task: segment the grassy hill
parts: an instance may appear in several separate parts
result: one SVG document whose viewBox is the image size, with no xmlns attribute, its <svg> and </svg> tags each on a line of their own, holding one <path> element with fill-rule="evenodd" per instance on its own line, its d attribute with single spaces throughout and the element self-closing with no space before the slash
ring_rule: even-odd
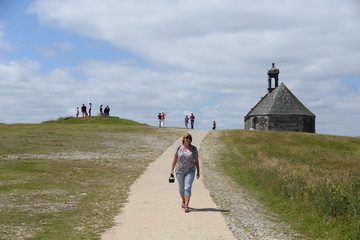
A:
<svg viewBox="0 0 360 240">
<path fill-rule="evenodd" d="M 84 118 L 66 118 L 45 122 L 41 124 L 0 124 L 0 239 L 97 239 L 103 230 L 111 226 L 112 220 L 126 200 L 129 188 L 149 164 L 161 154 L 173 141 L 181 136 L 187 130 L 181 129 L 150 127 L 130 120 L 108 117 L 88 117 Z M 256 197 L 267 205 L 269 209 L 280 214 L 283 220 L 313 239 L 360 239 L 360 138 L 286 132 L 272 132 L 233 130 L 216 130 L 217 136 L 212 131 L 207 138 L 213 138 L 222 147 L 219 153 L 219 170 L 230 176 L 238 184 L 251 190 Z"/>
<path fill-rule="evenodd" d="M 110 117 L 102 117 L 95 116 L 91 117 L 68 117 L 60 118 L 56 120 L 51 120 L 43 122 L 44 123 L 48 124 L 52 123 L 67 124 L 109 124 L 130 125 L 145 125 L 147 124 L 142 124 L 131 120 L 114 117 L 108 116 Z"/>
<path fill-rule="evenodd" d="M 266 204 L 268 208 L 282 216 L 283 220 L 292 224 L 295 229 L 314 239 L 360 239 L 360 138 L 288 132 L 247 131 L 241 130 L 225 130 L 216 141 L 224 145 L 220 152 L 218 164 L 224 172 L 240 185 L 250 189 L 257 198 Z"/>
</svg>

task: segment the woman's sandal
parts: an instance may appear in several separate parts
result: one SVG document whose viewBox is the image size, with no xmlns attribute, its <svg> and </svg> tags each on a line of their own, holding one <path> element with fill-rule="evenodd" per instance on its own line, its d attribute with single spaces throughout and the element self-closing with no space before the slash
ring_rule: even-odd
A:
<svg viewBox="0 0 360 240">
<path fill-rule="evenodd" d="M 185 213 L 189 213 L 190 212 L 190 208 L 186 207 L 185 208 Z"/>
<path fill-rule="evenodd" d="M 183 203 L 182 202 L 181 208 L 185 208 L 185 204 Z"/>
</svg>

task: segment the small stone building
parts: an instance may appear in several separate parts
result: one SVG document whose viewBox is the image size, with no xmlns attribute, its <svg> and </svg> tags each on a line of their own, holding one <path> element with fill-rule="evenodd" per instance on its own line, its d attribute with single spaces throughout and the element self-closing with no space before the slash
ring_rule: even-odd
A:
<svg viewBox="0 0 360 240">
<path fill-rule="evenodd" d="M 315 133 L 315 115 L 303 105 L 287 87 L 282 83 L 277 87 L 277 81 L 275 83 L 275 88 L 271 88 L 271 79 L 274 75 L 270 71 L 275 68 L 273 63 L 273 68 L 268 71 L 269 79 L 269 85 L 268 92 L 250 111 L 244 118 L 245 129 L 266 130 L 291 131 Z M 278 78 L 278 68 L 277 70 L 276 81 Z"/>
</svg>

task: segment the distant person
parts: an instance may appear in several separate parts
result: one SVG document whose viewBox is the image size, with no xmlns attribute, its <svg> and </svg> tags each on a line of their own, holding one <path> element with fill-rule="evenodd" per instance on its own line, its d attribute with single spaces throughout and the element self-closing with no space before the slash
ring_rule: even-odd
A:
<svg viewBox="0 0 360 240">
<path fill-rule="evenodd" d="M 108 116 L 107 111 L 107 107 L 105 107 L 103 111 L 104 112 L 104 116 Z"/>
<path fill-rule="evenodd" d="M 77 118 L 79 115 L 79 107 L 77 107 L 76 116 Z"/>
<path fill-rule="evenodd" d="M 191 129 L 194 129 L 194 125 L 195 117 L 192 112 L 190 118 L 191 125 Z"/>
<path fill-rule="evenodd" d="M 81 108 L 82 116 L 83 117 L 87 116 L 87 107 L 83 104 Z"/>
<path fill-rule="evenodd" d="M 178 181 L 180 197 L 181 197 L 182 203 L 181 207 L 184 208 L 185 212 L 186 213 L 190 212 L 189 204 L 192 193 L 191 191 L 193 182 L 195 177 L 195 168 L 197 172 L 196 175 L 197 180 L 200 176 L 200 170 L 198 156 L 198 152 L 196 146 L 191 144 L 192 140 L 191 134 L 185 133 L 182 139 L 182 145 L 177 148 L 172 162 L 170 175 L 174 177 L 174 169 L 175 169 L 177 181 Z"/>
<path fill-rule="evenodd" d="M 92 104 L 93 103 L 89 103 L 89 116 L 91 116 Z"/>
<path fill-rule="evenodd" d="M 100 113 L 102 117 L 103 114 L 103 105 L 101 103 L 100 108 Z"/>
<path fill-rule="evenodd" d="M 217 122 L 213 121 L 213 125 L 212 129 L 215 130 L 216 128 L 216 123 Z"/>
<path fill-rule="evenodd" d="M 160 123 L 161 127 L 164 127 L 165 123 L 165 120 L 166 114 L 167 113 L 163 112 L 161 114 L 161 125 Z"/>
<path fill-rule="evenodd" d="M 109 112 L 110 114 L 110 109 L 108 105 L 107 105 L 104 110 L 104 114 L 105 116 L 109 116 L 110 115 Z"/>
<path fill-rule="evenodd" d="M 161 113 L 158 114 L 159 127 L 161 127 Z"/>
<path fill-rule="evenodd" d="M 188 130 L 188 125 L 189 119 L 188 115 L 186 115 L 184 121 L 185 119 L 185 126 Z"/>
</svg>

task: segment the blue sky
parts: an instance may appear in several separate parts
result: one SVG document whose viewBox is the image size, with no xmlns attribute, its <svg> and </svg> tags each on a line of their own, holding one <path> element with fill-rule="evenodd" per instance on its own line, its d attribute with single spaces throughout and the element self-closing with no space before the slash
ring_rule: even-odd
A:
<svg viewBox="0 0 360 240">
<path fill-rule="evenodd" d="M 244 129 L 243 118 L 267 91 L 267 71 L 273 61 L 280 70 L 280 79 L 316 117 L 316 133 L 352 136 L 360 136 L 360 32 L 360 3 L 355 0 L 306 0 L 302 1 L 226 0 L 171 1 L 79 0 L 26 0 L 20 1 L 0 0 L 0 123 L 36 123 L 61 117 L 74 115 L 77 107 L 92 102 L 94 115 L 101 104 L 110 106 L 113 115 L 157 126 L 157 112 L 167 112 L 166 126 L 182 127 L 184 115 L 193 112 L 196 117 L 196 128 L 210 129 L 215 119 L 219 129 Z"/>
</svg>

